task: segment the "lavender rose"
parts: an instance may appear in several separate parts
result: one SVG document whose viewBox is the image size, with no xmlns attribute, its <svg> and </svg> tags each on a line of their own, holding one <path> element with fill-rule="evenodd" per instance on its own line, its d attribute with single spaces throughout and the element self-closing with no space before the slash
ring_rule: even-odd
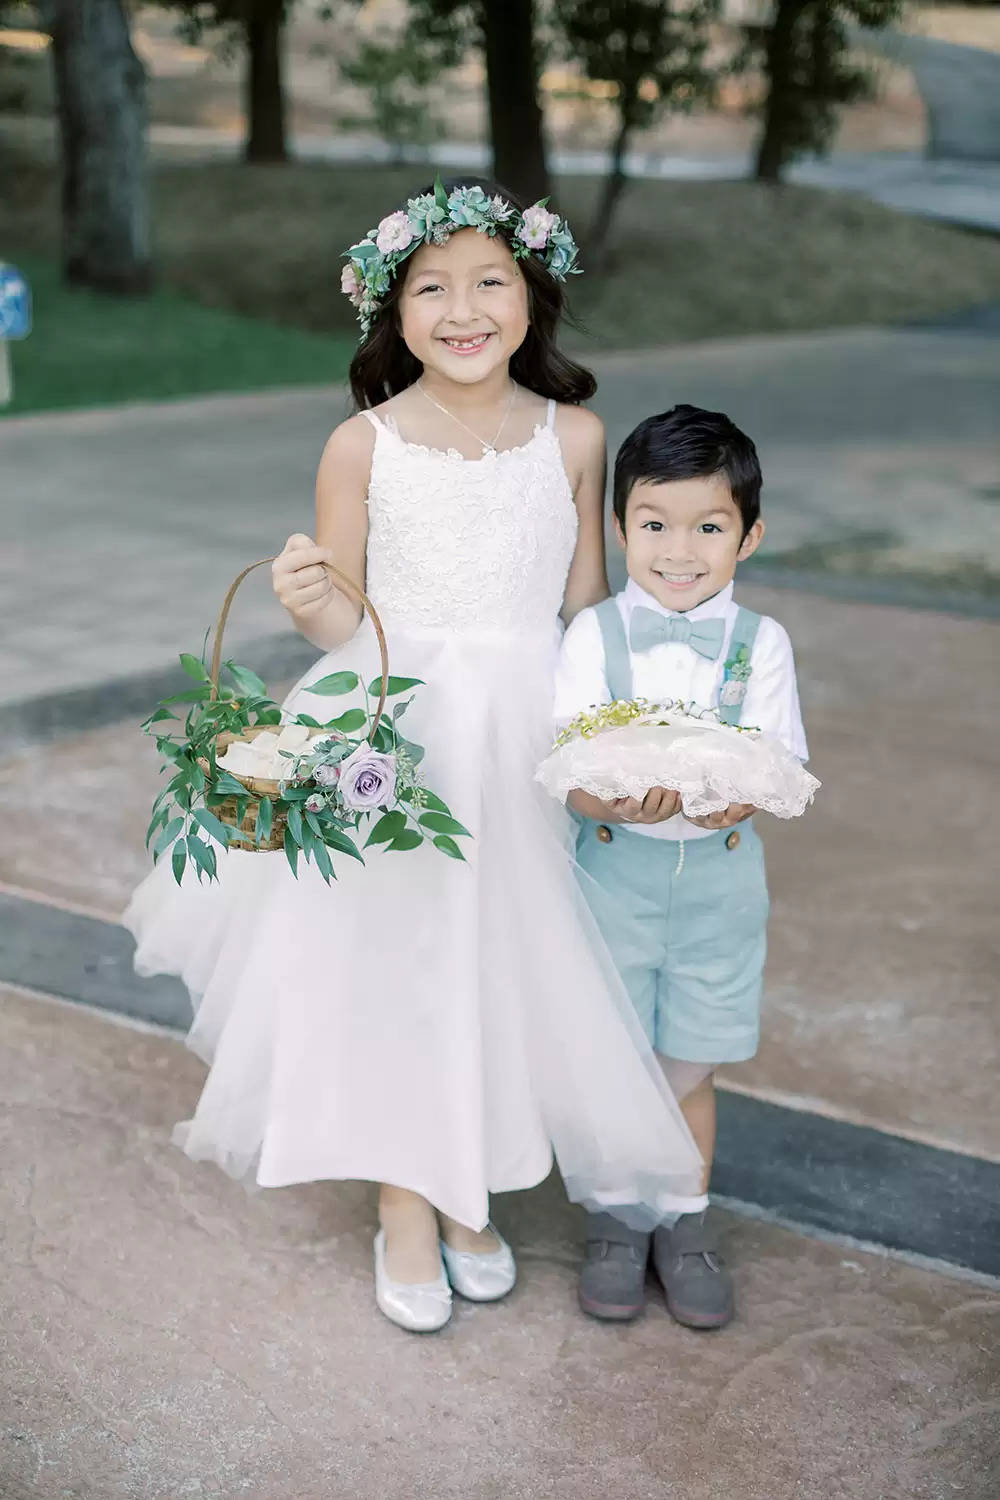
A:
<svg viewBox="0 0 1000 1500">
<path fill-rule="evenodd" d="M 315 768 L 312 774 L 317 785 L 329 788 L 337 785 L 341 772 L 341 766 L 322 764 Z"/>
<path fill-rule="evenodd" d="M 339 784 L 341 799 L 346 807 L 352 810 L 366 812 L 391 803 L 394 799 L 396 787 L 396 762 L 394 757 L 374 751 L 368 744 L 362 744 L 341 763 Z"/>
</svg>

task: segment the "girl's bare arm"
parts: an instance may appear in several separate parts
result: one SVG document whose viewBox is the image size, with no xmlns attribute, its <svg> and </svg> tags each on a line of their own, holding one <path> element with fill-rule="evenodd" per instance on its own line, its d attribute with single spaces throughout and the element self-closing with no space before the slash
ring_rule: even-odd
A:
<svg viewBox="0 0 1000 1500">
<path fill-rule="evenodd" d="M 596 414 L 583 407 L 561 407 L 557 419 L 558 436 L 562 445 L 567 471 L 574 486 L 574 498 L 579 520 L 577 543 L 566 587 L 561 615 L 567 625 L 584 608 L 598 603 L 608 596 L 604 534 L 604 496 L 606 472 L 606 443 L 603 423 Z"/>
<path fill-rule="evenodd" d="M 272 567 L 273 588 L 279 600 L 288 611 L 297 630 L 318 647 L 327 651 L 347 641 L 355 632 L 362 616 L 361 604 L 334 585 L 322 562 L 332 563 L 363 590 L 366 580 L 366 554 L 368 525 L 367 500 L 374 436 L 370 423 L 358 415 L 337 428 L 328 441 L 319 465 L 316 484 L 316 541 L 299 533 L 290 537 Z"/>
</svg>

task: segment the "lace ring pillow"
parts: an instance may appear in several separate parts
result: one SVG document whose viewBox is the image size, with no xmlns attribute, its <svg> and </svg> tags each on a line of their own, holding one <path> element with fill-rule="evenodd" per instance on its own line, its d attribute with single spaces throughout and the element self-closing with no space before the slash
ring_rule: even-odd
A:
<svg viewBox="0 0 1000 1500">
<path fill-rule="evenodd" d="M 693 818 L 724 810 L 731 803 L 749 804 L 783 819 L 801 816 L 821 784 L 777 738 L 758 729 L 724 723 L 717 711 L 679 702 L 652 703 L 639 699 L 602 705 L 578 716 L 559 737 L 535 777 L 553 797 L 563 801 L 572 789 L 581 789 L 603 800 L 631 797 L 641 800 L 652 787 L 661 786 L 681 792 L 683 812 Z"/>
</svg>

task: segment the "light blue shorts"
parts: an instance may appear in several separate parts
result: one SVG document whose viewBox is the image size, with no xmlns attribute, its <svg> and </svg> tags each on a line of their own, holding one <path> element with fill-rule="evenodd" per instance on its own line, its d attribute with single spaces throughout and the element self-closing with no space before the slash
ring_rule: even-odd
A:
<svg viewBox="0 0 1000 1500">
<path fill-rule="evenodd" d="M 750 822 L 684 844 L 683 866 L 678 870 L 680 849 L 677 842 L 645 836 L 621 826 L 610 827 L 585 821 L 578 839 L 579 880 L 649 1039 L 657 1051 L 679 1060 L 706 1063 L 736 1062 L 751 1058 L 757 1049 L 769 903 L 762 844 Z"/>
</svg>

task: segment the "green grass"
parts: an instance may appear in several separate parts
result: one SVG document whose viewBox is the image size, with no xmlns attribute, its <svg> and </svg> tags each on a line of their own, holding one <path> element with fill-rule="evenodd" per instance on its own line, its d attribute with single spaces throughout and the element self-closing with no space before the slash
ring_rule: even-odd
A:
<svg viewBox="0 0 1000 1500">
<path fill-rule="evenodd" d="M 345 247 L 423 183 L 415 169 L 300 164 L 253 168 L 231 162 L 159 167 L 152 177 L 154 243 L 161 290 L 148 301 L 132 303 L 68 293 L 52 271 L 59 236 L 56 184 L 52 166 L 0 140 L 4 189 L 0 213 L 0 254 L 20 261 L 35 283 L 38 331 L 16 352 L 17 410 L 340 379 L 356 338 L 352 310 L 339 292 L 340 254 Z M 572 282 L 572 303 L 585 331 L 568 333 L 566 342 L 581 351 L 646 347 L 705 338 L 910 321 L 1000 299 L 1000 241 L 893 212 L 855 197 L 796 187 L 776 189 L 752 182 L 642 183 L 629 185 L 616 223 L 608 269 Z M 580 232 L 587 225 L 600 186 L 595 180 L 567 179 L 558 185 L 557 204 Z"/>
<path fill-rule="evenodd" d="M 11 345 L 15 397 L 0 415 L 194 395 L 340 380 L 345 375 L 353 348 L 352 339 L 312 333 L 200 305 L 165 288 L 146 299 L 118 299 L 64 287 L 54 262 L 31 255 L 16 255 L 17 263 L 32 285 L 36 323 L 28 339 Z"/>
</svg>

